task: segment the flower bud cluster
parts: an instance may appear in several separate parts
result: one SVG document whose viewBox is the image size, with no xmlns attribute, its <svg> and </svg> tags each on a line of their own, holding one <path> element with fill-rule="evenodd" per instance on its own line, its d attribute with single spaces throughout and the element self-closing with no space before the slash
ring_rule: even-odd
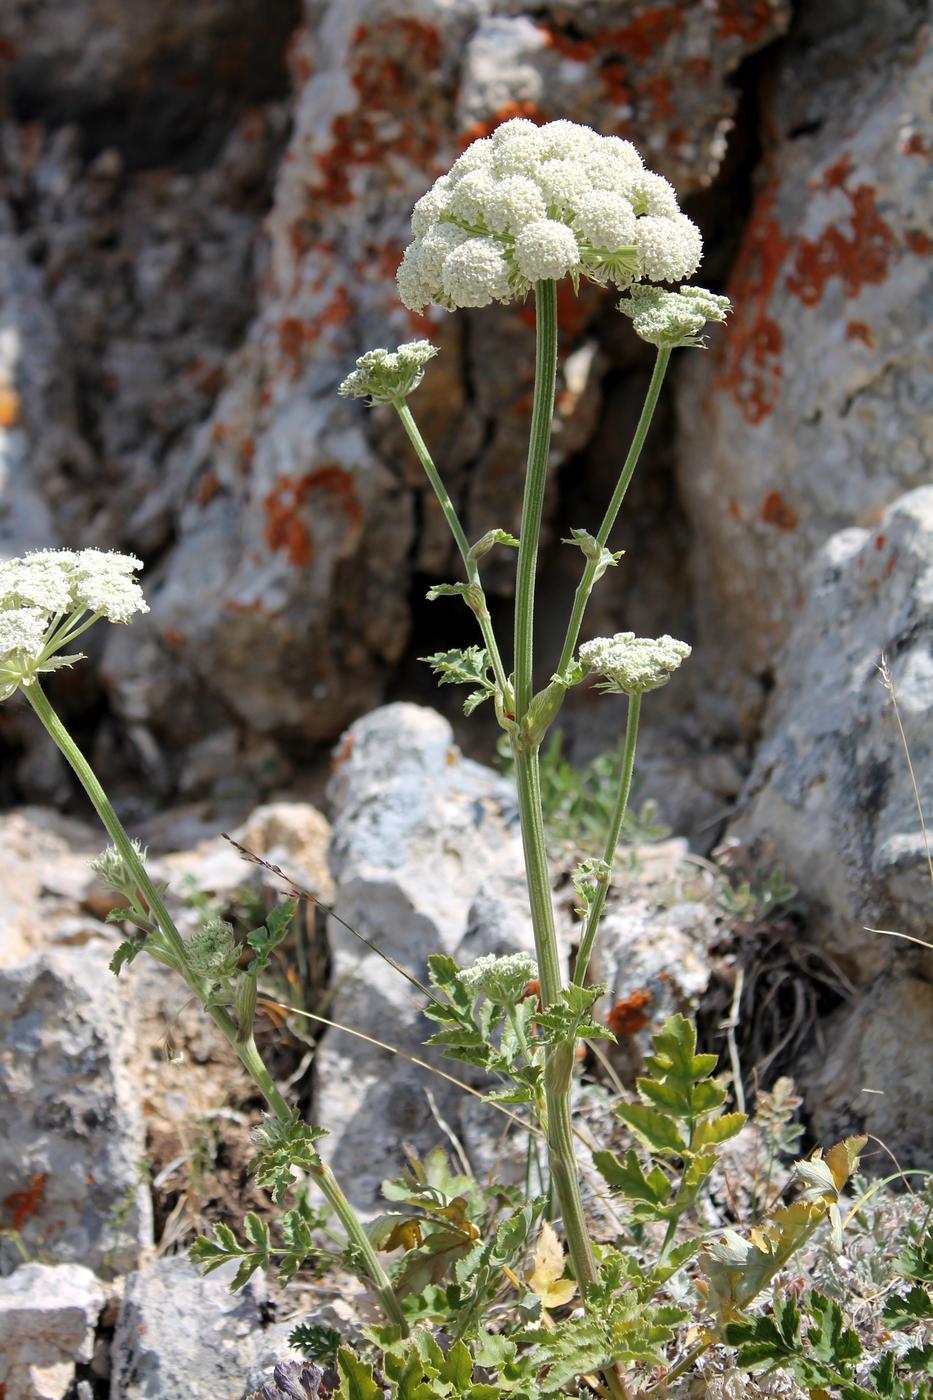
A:
<svg viewBox="0 0 933 1400">
<path fill-rule="evenodd" d="M 623 693 L 630 696 L 654 690 L 666 684 L 671 675 L 690 654 L 692 649 L 689 645 L 666 634 L 656 639 L 636 637 L 632 632 L 623 632 L 608 638 L 598 638 L 579 646 L 579 658 L 589 671 L 603 677 L 603 683 L 597 688 L 610 693 Z"/>
<path fill-rule="evenodd" d="M 338 389 L 340 396 L 367 398 L 370 405 L 401 402 L 420 384 L 426 363 L 438 353 L 437 348 L 426 340 L 404 343 L 395 352 L 380 348 L 369 351 L 356 360 L 356 369 L 343 380 Z"/>
<path fill-rule="evenodd" d="M 520 952 L 499 957 L 488 955 L 480 957 L 469 967 L 460 971 L 458 980 L 471 993 L 484 996 L 492 1003 L 502 1006 L 516 1005 L 524 999 L 529 982 L 538 977 L 537 965 L 534 959 L 527 954 Z"/>
<path fill-rule="evenodd" d="M 490 137 L 475 141 L 416 204 L 412 218 L 413 238 L 397 274 L 402 303 L 418 313 L 430 302 L 446 308 L 478 307 L 524 295 L 537 281 L 571 276 L 576 285 L 581 277 L 624 290 L 638 281 L 680 281 L 696 272 L 703 245 L 698 228 L 680 212 L 674 188 L 662 177 L 646 169 L 634 145 L 617 137 L 604 137 L 585 126 L 562 120 L 538 126 L 524 118 L 502 123 Z"/>
<path fill-rule="evenodd" d="M 38 674 L 79 658 L 55 658 L 56 652 L 74 636 L 82 619 L 102 617 L 116 623 L 127 623 L 135 613 L 149 611 L 134 575 L 142 562 L 130 555 L 88 549 L 83 551 L 45 550 L 0 563 L 0 701 L 9 698 L 19 686 L 31 684 Z"/>
<path fill-rule="evenodd" d="M 723 322 L 732 307 L 728 298 L 699 287 L 684 286 L 677 292 L 670 292 L 654 286 L 636 285 L 618 303 L 618 310 L 632 319 L 635 332 L 643 340 L 660 348 L 676 348 L 702 345 L 697 337 L 707 322 Z"/>
<path fill-rule="evenodd" d="M 235 975 L 240 953 L 232 925 L 219 917 L 211 917 L 204 920 L 200 927 L 191 935 L 186 944 L 186 951 L 191 968 L 198 974 L 216 981 L 221 981 Z"/>
</svg>

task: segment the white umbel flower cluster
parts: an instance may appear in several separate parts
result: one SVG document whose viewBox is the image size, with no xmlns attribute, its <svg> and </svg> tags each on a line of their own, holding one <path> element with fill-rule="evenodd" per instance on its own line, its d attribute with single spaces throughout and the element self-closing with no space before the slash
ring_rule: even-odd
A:
<svg viewBox="0 0 933 1400">
<path fill-rule="evenodd" d="M 631 288 L 628 294 L 619 301 L 618 309 L 632 319 L 635 332 L 645 341 L 660 348 L 675 348 L 701 345 L 698 335 L 708 322 L 723 322 L 731 309 L 730 299 L 698 287 L 682 286 L 678 292 L 669 292 L 657 287 L 638 285 Z"/>
<path fill-rule="evenodd" d="M 632 632 L 622 632 L 608 638 L 598 638 L 579 646 L 579 658 L 589 671 L 604 678 L 598 688 L 609 693 L 639 694 L 659 688 L 669 680 L 671 675 L 690 654 L 692 649 L 689 645 L 666 634 L 656 639 L 636 637 Z"/>
<path fill-rule="evenodd" d="M 38 551 L 0 564 L 0 701 L 9 698 L 20 685 L 30 685 L 40 673 L 50 671 L 81 658 L 60 656 L 59 652 L 98 618 L 126 624 L 136 613 L 149 611 L 135 574 L 142 562 L 133 556 L 90 549 L 81 551 L 57 550 Z"/>
<path fill-rule="evenodd" d="M 401 402 L 420 384 L 426 363 L 439 352 L 427 339 L 403 344 L 395 351 L 379 348 L 367 352 L 356 360 L 356 369 L 343 380 L 338 389 L 340 396 L 366 398 L 370 405 Z"/>
<path fill-rule="evenodd" d="M 408 308 L 419 313 L 429 303 L 447 308 L 478 307 L 524 295 L 536 282 L 570 275 L 576 285 L 582 277 L 623 290 L 640 281 L 677 282 L 692 275 L 699 264 L 703 244 L 698 229 L 680 210 L 670 182 L 646 169 L 634 145 L 617 137 L 603 137 L 588 127 L 560 120 L 539 127 L 524 118 L 502 123 L 490 137 L 475 141 L 417 203 L 412 216 L 413 239 L 398 271 L 399 296 Z"/>
<path fill-rule="evenodd" d="M 538 973 L 536 961 L 527 954 L 520 952 L 503 956 L 487 955 L 480 957 L 470 966 L 458 974 L 459 981 L 471 993 L 484 996 L 496 1005 L 505 1006 L 519 1004 L 527 994 L 528 984 L 538 978 Z"/>
</svg>

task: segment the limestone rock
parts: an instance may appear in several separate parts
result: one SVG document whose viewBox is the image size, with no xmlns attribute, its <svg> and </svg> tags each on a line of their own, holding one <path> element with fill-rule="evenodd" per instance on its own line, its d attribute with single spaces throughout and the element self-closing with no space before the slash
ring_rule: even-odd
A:
<svg viewBox="0 0 933 1400">
<path fill-rule="evenodd" d="M 182 1255 L 162 1259 L 128 1277 L 112 1346 L 111 1396 L 116 1400 L 163 1400 L 170 1396 L 185 1396 L 187 1400 L 210 1400 L 230 1396 L 235 1400 L 243 1393 L 243 1378 L 254 1363 L 265 1362 L 268 1349 L 262 1307 L 266 1292 L 260 1276 L 254 1275 L 245 1288 L 234 1294 L 228 1289 L 237 1265 L 229 1263 L 206 1277 Z M 273 1352 L 280 1359 L 290 1355 L 282 1327 L 275 1329 Z"/>
<path fill-rule="evenodd" d="M 395 703 L 353 724 L 342 742 L 330 794 L 335 815 L 331 862 L 338 892 L 336 912 L 423 982 L 429 953 L 446 952 L 463 965 L 484 953 L 534 949 L 522 880 L 523 865 L 514 793 L 499 776 L 458 754 L 448 722 L 431 710 Z M 422 1151 L 445 1141 L 426 1096 L 429 1089 L 442 1115 L 456 1123 L 462 1091 L 390 1054 L 334 1030 L 326 1033 L 316 1056 L 315 1117 L 332 1131 L 321 1147 L 338 1171 L 351 1199 L 362 1209 L 373 1210 L 381 1181 L 403 1167 L 403 1143 Z M 333 957 L 331 1018 L 428 1061 L 444 1064 L 422 1045 L 433 1027 L 419 1015 L 424 998 L 386 963 L 332 919 L 329 930 Z M 466 1066 L 448 1065 L 458 1075 Z"/>
<path fill-rule="evenodd" d="M 928 1163 L 933 1145 L 933 1129 L 929 1109 L 929 1068 L 933 1054 L 933 982 L 894 972 L 853 1005 L 836 1011 L 820 1028 L 819 1046 L 802 1062 L 798 1077 L 804 1090 L 806 1111 L 814 1138 L 828 1145 L 860 1130 L 878 1136 L 906 1168 Z"/>
<path fill-rule="evenodd" d="M 4 854 L 0 867 L 0 965 L 16 962 L 29 954 L 61 942 L 75 941 L 75 919 L 80 919 L 88 938 L 99 937 L 112 944 L 112 930 L 105 929 L 93 915 L 106 916 L 106 908 L 90 906 L 95 879 L 88 864 L 104 844 L 92 827 L 42 808 L 21 808 L 0 816 L 0 849 Z"/>
<path fill-rule="evenodd" d="M 764 158 L 756 176 L 756 198 L 728 286 L 736 311 L 710 356 L 694 356 L 681 393 L 680 481 L 694 533 L 693 552 L 706 657 L 710 671 L 732 671 L 745 725 L 756 722 L 761 693 L 745 688 L 749 677 L 770 680 L 776 651 L 791 629 L 801 605 L 800 573 L 831 533 L 850 526 L 877 530 L 883 512 L 898 496 L 930 479 L 933 454 L 930 413 L 922 413 L 931 337 L 927 166 L 929 151 L 923 129 L 933 56 L 917 7 L 896 3 L 880 6 L 836 5 L 829 23 L 825 6 L 807 5 L 764 102 Z"/>
<path fill-rule="evenodd" d="M 73 1383 L 75 1363 L 90 1362 L 94 1349 L 94 1330 L 105 1301 L 105 1291 L 89 1269 L 77 1264 L 46 1265 L 29 1262 L 7 1277 L 0 1279 L 0 1391 L 6 1400 L 62 1400 Z"/>
<path fill-rule="evenodd" d="M 224 363 L 224 384 L 207 422 L 173 457 L 174 468 L 154 496 L 170 514 L 173 541 L 160 563 L 151 618 L 109 642 L 106 670 L 121 712 L 175 750 L 196 743 L 207 720 L 195 703 L 290 746 L 332 740 L 356 715 L 378 703 L 409 638 L 411 571 L 443 577 L 457 566 L 441 516 L 392 413 L 373 413 L 335 399 L 335 387 L 361 350 L 429 333 L 441 342 L 442 355 L 427 375 L 414 407 L 472 535 L 517 525 L 533 375 L 533 335 L 529 308 L 509 308 L 474 317 L 412 317 L 398 305 L 393 276 L 409 236 L 410 207 L 465 142 L 522 110 L 540 119 L 564 115 L 633 137 L 685 194 L 708 185 L 719 166 L 736 97 L 728 78 L 744 57 L 784 30 L 788 7 L 780 0 L 756 6 L 754 17 L 736 17 L 733 4 L 646 11 L 619 25 L 615 0 L 586 4 L 570 26 L 560 8 L 524 16 L 512 3 L 343 0 L 311 5 L 290 54 L 295 90 L 293 129 L 276 183 L 257 311 L 238 355 Z M 582 445 L 598 401 L 598 371 L 585 331 L 606 298 L 589 288 L 579 302 L 564 288 L 565 351 L 552 458 L 556 467 Z M 491 593 L 511 591 L 513 561 L 492 557 L 485 572 Z"/>
<path fill-rule="evenodd" d="M 150 1200 L 141 1180 L 145 1143 L 139 1101 L 127 1070 L 136 1050 L 128 1025 L 126 1003 L 107 966 L 107 955 L 88 947 L 33 955 L 0 972 L 0 1117 L 5 1129 L 0 1141 L 0 1199 L 4 1224 L 18 1234 L 25 1249 L 46 1259 L 117 1271 L 132 1267 L 152 1239 Z M 9 1238 L 0 1242 L 0 1268 L 7 1270 L 21 1258 Z"/>
<path fill-rule="evenodd" d="M 913 787 L 893 707 L 880 682 L 878 663 L 886 656 L 925 812 L 933 810 L 933 777 L 929 719 L 933 705 L 933 487 L 923 487 L 899 499 L 871 530 L 853 529 L 836 534 L 820 552 L 804 585 L 808 597 L 776 667 L 776 684 L 765 718 L 765 736 L 741 801 L 733 833 L 758 850 L 765 864 L 779 864 L 814 906 L 817 937 L 856 980 L 869 980 L 890 962 L 913 956 L 907 943 L 863 931 L 865 925 L 929 937 L 930 877 Z"/>
</svg>

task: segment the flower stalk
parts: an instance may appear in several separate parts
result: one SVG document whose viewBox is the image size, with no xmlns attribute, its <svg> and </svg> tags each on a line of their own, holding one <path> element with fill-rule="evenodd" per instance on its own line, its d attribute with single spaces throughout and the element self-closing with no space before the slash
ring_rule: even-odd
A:
<svg viewBox="0 0 933 1400">
<path fill-rule="evenodd" d="M 43 726 L 76 775 L 145 902 L 164 945 L 170 961 L 196 995 L 264 1097 L 275 1118 L 284 1123 L 293 1121 L 294 1113 L 278 1089 L 251 1034 L 241 1041 L 238 1022 L 209 996 L 205 982 L 190 966 L 186 946 L 158 891 L 147 872 L 139 852 L 127 834 L 98 778 L 37 682 L 21 689 Z M 407 1336 L 407 1324 L 391 1284 L 362 1225 L 330 1168 L 320 1159 L 307 1169 L 340 1221 L 369 1278 L 386 1317 Z"/>
</svg>

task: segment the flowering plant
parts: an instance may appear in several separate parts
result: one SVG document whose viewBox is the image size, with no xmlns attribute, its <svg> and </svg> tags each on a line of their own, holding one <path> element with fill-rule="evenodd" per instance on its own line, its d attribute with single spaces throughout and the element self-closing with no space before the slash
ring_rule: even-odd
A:
<svg viewBox="0 0 933 1400">
<path fill-rule="evenodd" d="M 743 1128 L 745 1114 L 724 1112 L 728 1090 L 713 1077 L 717 1057 L 697 1053 L 695 1029 L 675 1016 L 658 1031 L 635 1100 L 614 1107 L 643 1154 L 595 1150 L 592 1162 L 627 1211 L 624 1250 L 593 1242 L 583 1207 L 571 1112 L 571 1088 L 579 1041 L 612 1036 L 592 1015 L 605 989 L 586 980 L 628 803 L 643 696 L 667 683 L 691 651 L 684 641 L 621 634 L 579 642 L 592 587 L 621 561 L 607 545 L 641 453 L 673 349 L 700 345 L 703 326 L 726 318 L 728 299 L 697 287 L 663 288 L 695 273 L 703 244 L 667 181 L 646 169 L 632 144 L 561 120 L 539 127 L 518 119 L 470 146 L 417 204 L 397 283 L 406 306 L 480 307 L 533 293 L 536 312 L 536 375 L 520 535 L 493 528 L 472 546 L 407 403 L 437 350 L 426 340 L 369 351 L 340 385 L 340 394 L 395 408 L 440 504 L 462 560 L 464 579 L 433 586 L 428 598 L 460 597 L 476 618 L 482 644 L 426 657 L 442 683 L 467 684 L 466 713 L 490 698 L 514 763 L 536 955 L 483 956 L 464 969 L 442 954 L 430 957 L 430 989 L 405 973 L 430 999 L 425 1013 L 438 1028 L 428 1042 L 497 1079 L 487 1096 L 547 1149 L 545 1195 L 452 1175 L 442 1153 L 384 1188 L 397 1209 L 364 1228 L 315 1146 L 326 1130 L 305 1123 L 274 1082 L 253 1038 L 258 982 L 299 907 L 289 898 L 240 939 L 225 920 L 209 916 L 186 942 L 146 870 L 146 853 L 125 831 L 95 775 L 45 696 L 40 678 L 81 658 L 64 650 L 100 618 L 121 624 L 146 609 L 132 556 L 50 549 L 0 566 L 0 701 L 20 690 L 84 786 L 113 843 L 95 865 L 102 879 L 128 902 L 110 917 L 131 930 L 110 963 L 115 974 L 144 951 L 175 970 L 214 1022 L 265 1098 L 268 1112 L 254 1133 L 256 1181 L 281 1205 L 302 1172 L 315 1182 L 345 1231 L 344 1264 L 370 1283 L 387 1325 L 368 1330 L 379 1364 L 321 1337 L 321 1327 L 299 1327 L 292 1340 L 313 1350 L 309 1365 L 279 1365 L 258 1395 L 445 1400 L 528 1400 L 565 1395 L 660 1395 L 716 1341 L 735 1347 L 750 1368 L 792 1354 L 798 1375 L 823 1383 L 845 1372 L 853 1352 L 806 1355 L 797 1315 L 781 1304 L 780 1330 L 746 1311 L 825 1219 L 841 1234 L 838 1200 L 856 1166 L 860 1141 L 849 1141 L 799 1166 L 803 1195 L 792 1206 L 774 1210 L 747 1239 L 733 1230 L 718 1233 L 699 1257 L 697 1233 L 677 1238 L 726 1142 Z M 656 348 L 655 365 L 636 431 L 597 533 L 574 529 L 569 540 L 583 560 L 560 655 L 545 687 L 533 688 L 536 569 L 554 403 L 557 347 L 556 281 L 566 276 L 615 287 L 636 334 Z M 602 856 L 584 861 L 573 876 L 581 922 L 572 972 L 564 967 L 557 939 L 541 803 L 539 752 L 569 689 L 593 677 L 600 690 L 626 699 L 625 739 Z M 242 1240 L 224 1223 L 191 1250 L 207 1271 L 236 1260 L 235 1288 L 273 1262 L 286 1282 L 319 1247 L 314 1233 L 327 1223 L 302 1192 L 277 1223 L 281 1244 L 257 1213 L 246 1215 Z M 496 545 L 518 549 L 512 663 L 507 669 L 482 587 L 479 562 Z M 667 1354 L 689 1319 L 670 1280 L 697 1255 L 708 1323 L 673 1365 Z M 500 1307 L 503 1282 L 519 1293 L 512 1317 Z M 402 1250 L 390 1277 L 379 1254 Z M 561 1217 L 565 1252 L 545 1213 Z M 826 1299 L 813 1303 L 811 1316 L 828 1317 Z M 534 1267 L 519 1276 L 531 1247 Z"/>
</svg>

